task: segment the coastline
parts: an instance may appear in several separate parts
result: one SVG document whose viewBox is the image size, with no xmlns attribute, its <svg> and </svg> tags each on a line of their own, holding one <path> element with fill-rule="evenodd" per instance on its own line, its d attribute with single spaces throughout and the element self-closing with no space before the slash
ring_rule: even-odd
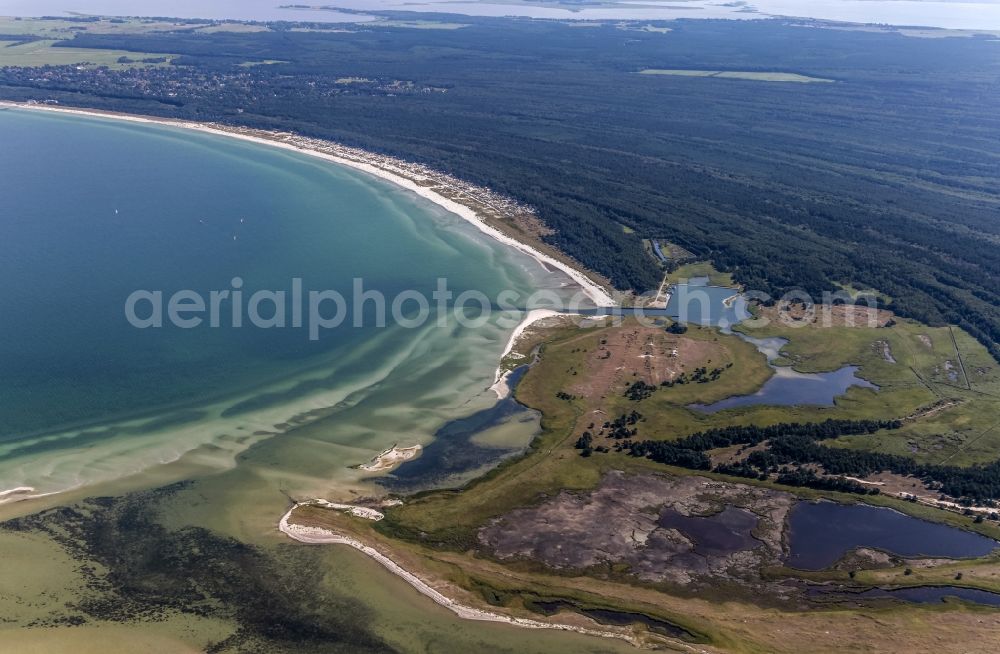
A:
<svg viewBox="0 0 1000 654">
<path fill-rule="evenodd" d="M 493 192 L 460 181 L 450 176 L 417 164 L 324 140 L 299 136 L 288 132 L 269 131 L 250 128 L 224 126 L 217 124 L 127 114 L 90 109 L 0 101 L 0 108 L 21 109 L 119 120 L 127 122 L 162 125 L 233 138 L 308 155 L 368 173 L 414 193 L 434 203 L 477 227 L 481 232 L 508 246 L 532 257 L 543 266 L 552 266 L 567 275 L 597 307 L 610 307 L 616 305 L 610 293 L 580 270 L 506 234 L 491 225 L 472 207 L 442 194 L 439 190 L 450 190 L 470 200 L 475 200 L 500 213 L 504 213 L 505 206 L 489 199 Z M 470 189 L 480 191 L 475 195 L 470 195 Z M 431 181 L 433 186 L 421 185 Z"/>
<path fill-rule="evenodd" d="M 494 382 L 490 389 L 496 393 L 499 399 L 504 399 L 511 393 L 507 380 L 512 370 L 504 371 L 502 363 L 513 351 L 517 341 L 526 330 L 533 324 L 546 318 L 562 315 L 574 315 L 572 314 L 563 314 L 554 310 L 546 309 L 535 309 L 528 312 L 524 319 L 517 325 L 509 338 L 504 350 L 500 357 L 500 364 L 495 373 Z"/>
<path fill-rule="evenodd" d="M 290 538 L 299 542 L 309 544 L 329 544 L 348 545 L 375 560 L 389 571 L 405 581 L 421 594 L 463 619 L 481 621 L 497 622 L 530 629 L 552 629 L 575 632 L 583 635 L 622 639 L 637 647 L 642 645 L 635 637 L 625 632 L 605 631 L 561 623 L 553 623 L 504 615 L 487 611 L 460 603 L 448 597 L 412 573 L 406 570 L 390 557 L 354 538 L 321 528 L 294 524 L 288 522 L 291 515 L 299 506 L 311 504 L 316 502 L 295 503 L 296 504 L 283 515 L 278 524 L 278 530 Z M 367 516 L 359 516 L 368 519 L 378 519 Z"/>
<path fill-rule="evenodd" d="M 125 122 L 173 127 L 231 138 L 306 155 L 348 167 L 372 175 L 418 195 L 470 223 L 484 234 L 533 258 L 545 269 L 557 269 L 564 273 L 592 303 L 598 306 L 614 306 L 614 301 L 608 292 L 580 270 L 506 234 L 486 221 L 485 213 L 501 218 L 522 215 L 531 209 L 479 187 L 475 187 L 449 176 L 416 164 L 323 140 L 301 137 L 291 133 L 222 126 L 215 124 L 126 114 L 90 109 L 0 101 L 0 110 L 25 110 L 117 120 Z M 0 505 L 13 503 L 59 494 L 69 489 L 38 493 L 26 484 L 6 490 L 0 489 Z M 530 311 L 508 341 L 501 359 L 509 354 L 516 340 L 531 323 L 556 312 L 545 310 Z M 501 400 L 509 392 L 498 367 L 493 387 Z M 405 455 L 396 465 L 416 456 L 420 451 L 407 448 Z M 384 452 L 373 460 L 358 466 L 364 471 L 366 466 L 377 465 Z"/>
</svg>

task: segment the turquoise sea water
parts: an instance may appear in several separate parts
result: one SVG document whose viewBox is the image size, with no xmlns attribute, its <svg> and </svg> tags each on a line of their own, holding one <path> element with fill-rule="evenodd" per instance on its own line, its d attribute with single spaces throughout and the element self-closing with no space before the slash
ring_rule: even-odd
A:
<svg viewBox="0 0 1000 654">
<path fill-rule="evenodd" d="M 440 278 L 447 278 L 450 291 L 479 290 L 492 299 L 504 288 L 526 294 L 537 288 L 561 289 L 567 279 L 488 238 L 450 213 L 380 180 L 303 155 L 174 128 L 12 110 L 0 112 L 0 309 L 0 490 L 24 485 L 46 492 L 121 476 L 210 444 L 226 457 L 256 439 L 283 431 L 294 416 L 341 411 L 360 427 L 330 439 L 362 448 L 342 463 L 357 463 L 393 439 L 427 440 L 442 423 L 488 405 L 487 387 L 510 330 L 491 322 L 477 329 L 433 321 L 416 329 L 374 326 L 375 303 L 364 304 L 365 327 L 354 327 L 350 299 L 355 277 L 390 300 L 408 289 L 430 296 Z M 293 278 L 301 278 L 304 291 L 334 289 L 349 298 L 345 323 L 312 341 L 306 328 L 235 328 L 223 309 L 219 327 L 136 329 L 125 319 L 125 299 L 136 289 L 208 292 L 233 288 L 232 278 L 241 277 L 246 297 L 257 290 L 290 291 Z M 364 397 L 377 397 L 379 409 L 358 408 Z"/>
</svg>

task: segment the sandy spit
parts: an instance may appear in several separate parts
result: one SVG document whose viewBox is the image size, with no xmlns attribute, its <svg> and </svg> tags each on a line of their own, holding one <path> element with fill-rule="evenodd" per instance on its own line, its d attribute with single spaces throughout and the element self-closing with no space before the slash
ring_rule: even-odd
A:
<svg viewBox="0 0 1000 654">
<path fill-rule="evenodd" d="M 401 447 L 395 444 L 390 448 L 383 451 L 375 457 L 368 463 L 359 465 L 358 468 L 366 472 L 382 472 L 393 469 L 399 465 L 416 457 L 423 448 L 420 444 L 407 447 Z"/>
<path fill-rule="evenodd" d="M 535 309 L 530 311 L 514 330 L 511 335 L 500 358 L 502 362 L 513 350 L 517 341 L 527 328 L 539 320 L 558 315 L 566 315 L 550 309 Z M 507 380 L 512 371 L 503 372 L 501 366 L 495 371 L 494 383 L 489 389 L 494 391 L 499 399 L 504 399 L 511 393 Z"/>
<path fill-rule="evenodd" d="M 508 616 L 486 611 L 459 603 L 443 594 L 374 548 L 366 545 L 360 541 L 322 528 L 291 524 L 289 519 L 294 510 L 306 502 L 294 506 L 283 515 L 278 525 L 280 531 L 296 541 L 312 544 L 333 544 L 348 545 L 374 559 L 391 572 L 403 579 L 420 593 L 464 619 L 505 623 L 519 627 L 537 629 L 553 629 L 576 632 L 585 635 L 623 639 L 638 647 L 640 643 L 636 638 L 624 632 L 605 631 L 576 626 Z"/>
</svg>

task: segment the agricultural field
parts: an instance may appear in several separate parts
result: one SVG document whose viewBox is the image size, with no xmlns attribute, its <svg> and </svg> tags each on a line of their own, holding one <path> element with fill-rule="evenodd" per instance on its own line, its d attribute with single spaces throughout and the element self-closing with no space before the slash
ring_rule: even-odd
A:
<svg viewBox="0 0 1000 654">
<path fill-rule="evenodd" d="M 58 19 L 54 18 L 20 18 L 0 16 L 0 35 L 15 35 L 34 36 L 47 39 L 72 39 L 78 34 L 123 35 L 132 35 L 180 31 L 185 30 L 207 30 L 213 27 L 218 31 L 229 29 L 244 30 L 253 26 L 236 23 L 213 23 L 206 21 L 163 20 L 131 18 Z"/>
<path fill-rule="evenodd" d="M 59 42 L 52 40 L 37 40 L 25 42 L 0 41 L 0 66 L 34 67 L 51 66 L 76 65 L 92 67 L 103 66 L 116 69 L 140 66 L 165 65 L 171 59 L 170 55 L 131 52 L 122 50 L 88 49 L 53 47 Z"/>
<path fill-rule="evenodd" d="M 667 276 L 668 283 L 674 284 L 694 278 L 707 277 L 709 285 L 718 286 L 736 286 L 731 273 L 718 271 L 710 262 L 699 261 L 681 265 Z M 675 246 L 669 246 L 670 257 L 676 257 L 690 254 Z"/>
</svg>

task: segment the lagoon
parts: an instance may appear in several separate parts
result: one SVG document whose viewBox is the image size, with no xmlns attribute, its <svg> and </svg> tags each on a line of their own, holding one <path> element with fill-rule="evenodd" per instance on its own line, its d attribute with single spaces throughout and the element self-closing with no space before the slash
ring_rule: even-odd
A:
<svg viewBox="0 0 1000 654">
<path fill-rule="evenodd" d="M 978 534 L 941 524 L 921 520 L 890 509 L 861 504 L 841 504 L 827 501 L 815 502 L 803 501 L 794 506 L 788 517 L 789 537 L 786 564 L 790 567 L 807 570 L 821 570 L 833 564 L 846 554 L 859 547 L 879 549 L 902 557 L 937 557 L 960 558 L 984 556 L 1000 545 L 997 541 Z"/>
</svg>

